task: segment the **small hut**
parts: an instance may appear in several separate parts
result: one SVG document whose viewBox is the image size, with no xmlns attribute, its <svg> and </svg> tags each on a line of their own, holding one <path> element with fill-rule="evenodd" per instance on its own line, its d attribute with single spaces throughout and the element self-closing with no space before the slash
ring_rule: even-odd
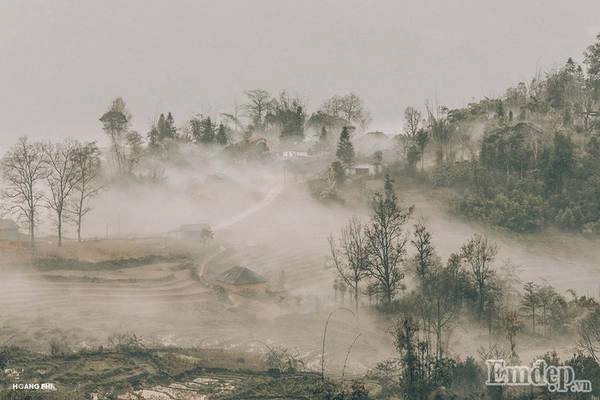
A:
<svg viewBox="0 0 600 400">
<path fill-rule="evenodd" d="M 217 278 L 217 284 L 226 290 L 238 293 L 242 292 L 249 293 L 264 293 L 267 288 L 267 281 L 264 277 L 245 267 L 240 266 L 236 266 L 226 271 Z"/>
<path fill-rule="evenodd" d="M 183 224 L 176 230 L 168 232 L 168 235 L 173 235 L 177 239 L 189 240 L 194 241 L 200 241 L 204 242 L 208 240 L 213 238 L 214 234 L 209 224 L 203 223 L 196 224 Z"/>
</svg>

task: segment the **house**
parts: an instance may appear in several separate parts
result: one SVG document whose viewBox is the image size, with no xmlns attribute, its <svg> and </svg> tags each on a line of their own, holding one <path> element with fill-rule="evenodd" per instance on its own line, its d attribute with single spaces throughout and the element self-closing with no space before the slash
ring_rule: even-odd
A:
<svg viewBox="0 0 600 400">
<path fill-rule="evenodd" d="M 241 293 L 241 292 L 248 293 L 264 293 L 267 289 L 267 281 L 264 277 L 245 267 L 240 266 L 236 266 L 222 273 L 216 280 L 218 285 L 224 289 L 232 292 Z"/>
<path fill-rule="evenodd" d="M 305 159 L 310 157 L 310 150 L 313 144 L 312 141 L 307 138 L 301 141 L 295 142 L 291 139 L 287 139 L 280 144 L 281 158 L 284 160 L 301 159 Z"/>
<path fill-rule="evenodd" d="M 361 164 L 358 164 L 351 167 L 347 172 L 349 175 L 364 176 L 373 176 L 381 173 L 381 164 L 376 164 L 365 163 Z"/>
<path fill-rule="evenodd" d="M 176 239 L 180 239 L 198 241 L 204 241 L 208 239 L 212 238 L 213 234 L 209 224 L 203 223 L 196 224 L 184 224 L 180 226 L 178 230 L 174 231 Z"/>
<path fill-rule="evenodd" d="M 0 241 L 19 241 L 21 237 L 18 226 L 13 220 L 7 219 L 0 219 Z"/>
<path fill-rule="evenodd" d="M 293 159 L 306 158 L 309 156 L 307 151 L 288 150 L 282 152 L 282 158 L 285 160 Z"/>
</svg>

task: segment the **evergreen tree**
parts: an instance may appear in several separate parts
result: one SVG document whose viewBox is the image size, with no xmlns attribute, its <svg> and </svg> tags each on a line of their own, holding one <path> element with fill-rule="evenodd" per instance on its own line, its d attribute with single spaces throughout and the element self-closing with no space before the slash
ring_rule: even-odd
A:
<svg viewBox="0 0 600 400">
<path fill-rule="evenodd" d="M 157 139 L 158 137 L 158 142 L 162 142 L 163 140 L 169 136 L 167 124 L 165 117 L 163 113 L 161 113 L 159 117 L 158 121 L 156 125 L 156 128 L 158 132 Z"/>
<path fill-rule="evenodd" d="M 323 151 L 328 149 L 329 147 L 329 139 L 328 132 L 325 126 L 322 126 L 321 131 L 319 138 L 319 149 Z"/>
<path fill-rule="evenodd" d="M 416 139 L 416 144 L 418 147 L 419 153 L 419 157 L 421 161 L 421 171 L 425 170 L 424 169 L 424 155 L 425 149 L 429 139 L 429 135 L 427 131 L 423 129 L 421 129 L 417 132 Z"/>
<path fill-rule="evenodd" d="M 596 42 L 588 47 L 584 55 L 585 56 L 584 61 L 588 68 L 587 71 L 592 81 L 600 81 L 600 33 L 596 38 Z"/>
<path fill-rule="evenodd" d="M 562 133 L 556 133 L 554 137 L 553 148 L 549 156 L 549 161 L 546 166 L 545 173 L 545 185 L 546 189 L 554 193 L 562 193 L 566 179 L 573 174 L 576 162 L 574 146 L 571 137 Z"/>
<path fill-rule="evenodd" d="M 159 143 L 159 132 L 156 125 L 154 123 L 151 128 L 147 135 L 148 137 L 148 144 L 151 149 L 155 149 L 158 147 Z"/>
<path fill-rule="evenodd" d="M 206 118 L 201 120 L 200 125 L 200 142 L 203 144 L 211 144 L 215 142 L 215 125 L 212 121 L 210 117 L 206 117 Z"/>
<path fill-rule="evenodd" d="M 599 160 L 600 160 L 600 140 L 598 136 L 599 135 L 593 135 L 589 140 L 585 148 L 587 156 L 592 159 Z"/>
<path fill-rule="evenodd" d="M 346 178 L 344 169 L 342 163 L 337 160 L 333 162 L 332 163 L 330 167 L 330 174 L 329 174 L 335 186 L 339 186 L 339 185 L 343 184 Z"/>
<path fill-rule="evenodd" d="M 172 112 L 168 112 L 165 122 L 165 134 L 167 138 L 172 139 L 176 139 L 177 137 L 177 131 L 175 125 L 174 119 L 171 113 Z"/>
<path fill-rule="evenodd" d="M 418 147 L 416 144 L 412 144 L 408 149 L 407 155 L 407 159 L 408 167 L 409 171 L 414 172 L 416 169 L 417 162 L 419 161 L 421 155 Z"/>
<path fill-rule="evenodd" d="M 221 145 L 227 145 L 228 141 L 229 140 L 227 135 L 225 126 L 221 123 L 220 123 L 218 127 L 218 129 L 216 137 L 216 142 Z"/>
<path fill-rule="evenodd" d="M 202 133 L 202 120 L 195 117 L 190 120 L 190 122 L 191 136 L 193 141 L 196 143 L 201 143 Z"/>
<path fill-rule="evenodd" d="M 350 139 L 350 131 L 348 127 L 344 127 L 341 132 L 336 153 L 337 158 L 340 160 L 345 167 L 350 167 L 353 163 L 355 155 L 354 148 Z"/>
<path fill-rule="evenodd" d="M 535 334 L 536 329 L 537 307 L 540 301 L 539 296 L 539 289 L 537 285 L 533 282 L 528 282 L 523 286 L 524 294 L 521 303 L 521 307 L 526 316 L 531 317 L 532 327 L 532 332 Z"/>
</svg>

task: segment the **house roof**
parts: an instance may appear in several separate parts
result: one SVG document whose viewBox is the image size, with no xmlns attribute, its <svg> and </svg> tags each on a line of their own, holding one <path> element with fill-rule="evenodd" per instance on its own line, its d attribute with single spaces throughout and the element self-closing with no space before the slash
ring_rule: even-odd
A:
<svg viewBox="0 0 600 400">
<path fill-rule="evenodd" d="M 240 285 L 261 283 L 265 283 L 266 279 L 260 275 L 249 269 L 245 267 L 237 266 L 226 271 L 220 276 L 216 279 L 220 282 L 228 284 L 236 285 Z"/>
<path fill-rule="evenodd" d="M 12 231 L 14 230 L 18 230 L 18 226 L 17 225 L 13 220 L 7 219 L 0 219 L 0 230 L 8 230 Z"/>
</svg>

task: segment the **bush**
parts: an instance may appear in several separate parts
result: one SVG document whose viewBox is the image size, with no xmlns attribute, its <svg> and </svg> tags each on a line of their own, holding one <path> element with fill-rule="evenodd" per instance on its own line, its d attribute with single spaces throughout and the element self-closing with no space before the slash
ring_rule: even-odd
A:
<svg viewBox="0 0 600 400">
<path fill-rule="evenodd" d="M 118 352 L 134 354 L 139 353 L 145 352 L 147 350 L 143 344 L 142 339 L 136 336 L 135 333 L 123 333 L 121 334 L 117 334 L 111 335 L 108 339 L 111 346 Z"/>
<path fill-rule="evenodd" d="M 304 367 L 304 363 L 299 358 L 298 354 L 292 354 L 287 348 L 271 348 L 265 357 L 265 361 L 270 371 L 284 373 L 296 373 Z"/>
<path fill-rule="evenodd" d="M 491 224 L 501 226 L 516 232 L 532 232 L 541 230 L 545 226 L 546 222 L 545 214 L 547 205 L 541 197 L 516 191 L 509 195 L 501 194 L 489 199 L 477 193 L 468 193 L 463 197 L 455 200 L 455 210 L 471 219 L 483 221 Z"/>
<path fill-rule="evenodd" d="M 60 339 L 56 338 L 52 338 L 49 342 L 49 349 L 50 355 L 54 357 L 59 356 L 63 356 L 68 354 L 72 352 L 65 340 Z"/>
</svg>

